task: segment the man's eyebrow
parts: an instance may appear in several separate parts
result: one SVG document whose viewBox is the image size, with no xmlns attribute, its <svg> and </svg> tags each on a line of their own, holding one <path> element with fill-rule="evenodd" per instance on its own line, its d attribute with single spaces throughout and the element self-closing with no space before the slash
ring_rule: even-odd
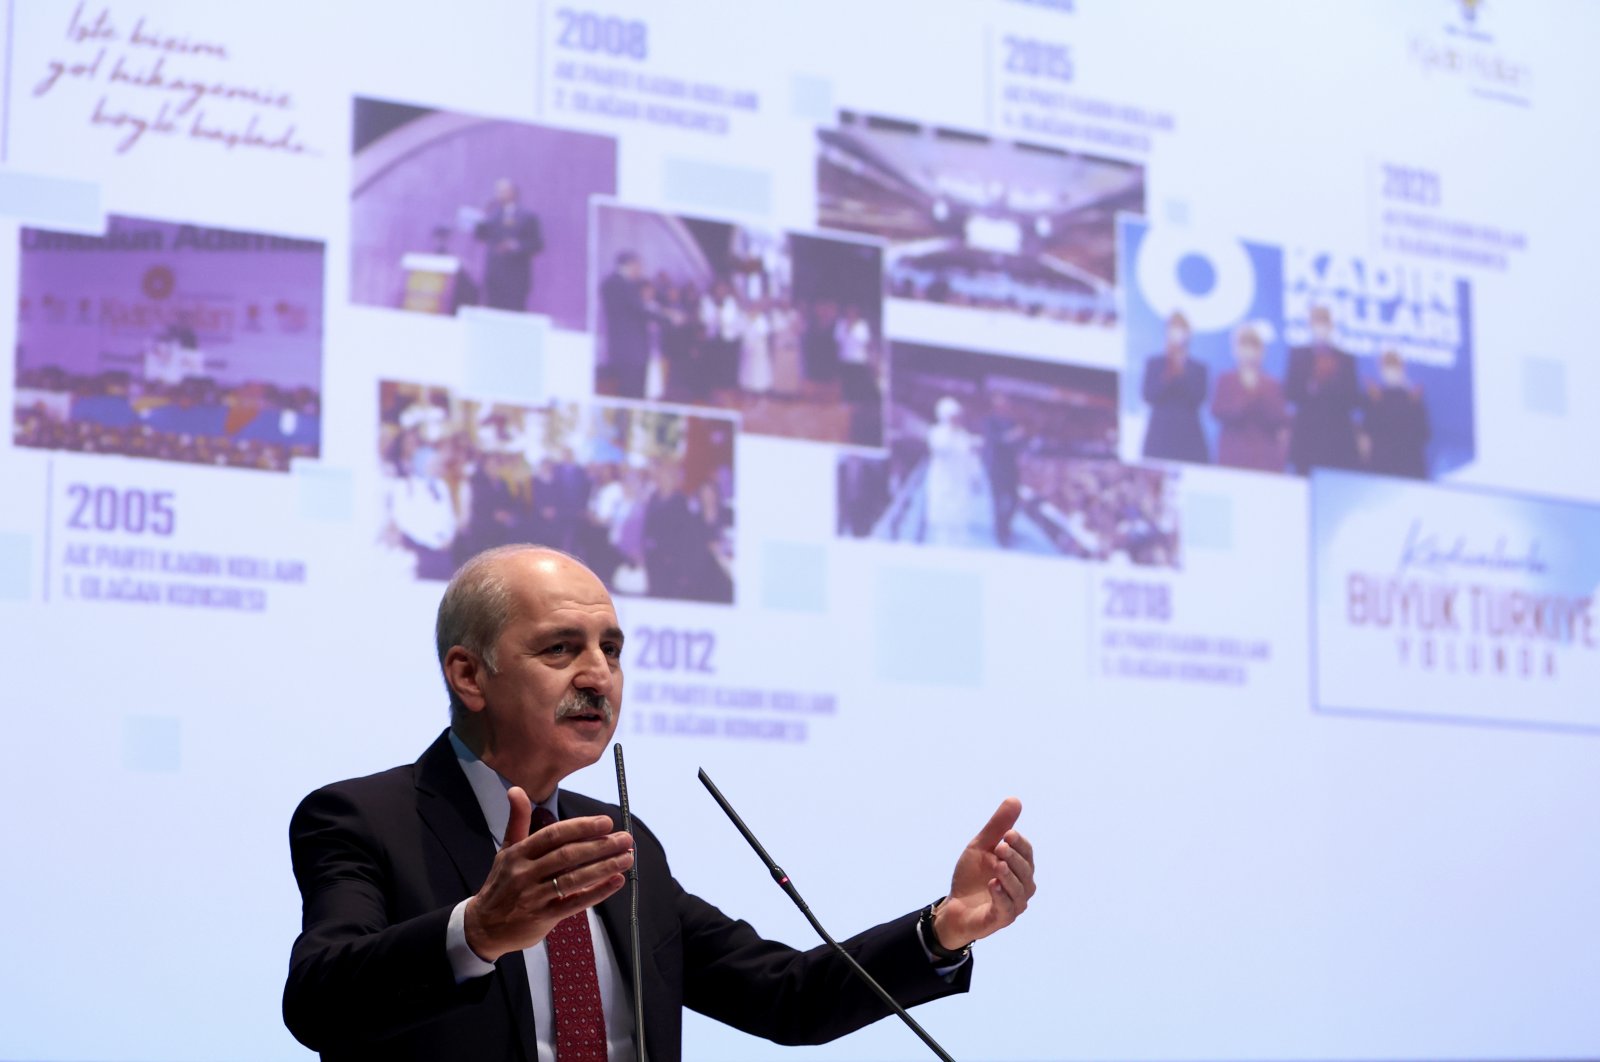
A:
<svg viewBox="0 0 1600 1062">
<path fill-rule="evenodd" d="M 534 640 L 540 642 L 568 639 L 585 640 L 588 636 L 588 632 L 582 628 L 574 626 L 563 627 L 543 630 L 535 632 Z M 600 633 L 601 640 L 625 641 L 625 636 L 619 627 L 609 627 Z"/>
<path fill-rule="evenodd" d="M 546 641 L 577 638 L 583 637 L 585 632 L 576 627 L 568 626 L 569 627 L 550 628 L 534 631 L 534 641 Z"/>
</svg>

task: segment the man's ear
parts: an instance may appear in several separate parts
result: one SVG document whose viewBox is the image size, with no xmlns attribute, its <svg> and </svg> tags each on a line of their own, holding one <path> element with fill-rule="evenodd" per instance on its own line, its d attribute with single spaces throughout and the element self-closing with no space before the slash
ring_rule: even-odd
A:
<svg viewBox="0 0 1600 1062">
<path fill-rule="evenodd" d="M 456 645 L 448 650 L 444 659 L 444 672 L 448 683 L 464 707 L 473 712 L 481 711 L 487 702 L 480 683 L 486 671 L 481 660 L 462 646 Z"/>
</svg>

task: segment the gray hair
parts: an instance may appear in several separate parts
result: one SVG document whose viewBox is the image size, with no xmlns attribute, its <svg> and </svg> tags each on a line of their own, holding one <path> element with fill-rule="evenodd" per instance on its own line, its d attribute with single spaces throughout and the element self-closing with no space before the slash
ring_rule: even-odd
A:
<svg viewBox="0 0 1600 1062">
<path fill-rule="evenodd" d="M 549 547 L 530 543 L 519 543 L 490 548 L 475 555 L 460 566 L 447 585 L 438 608 L 435 631 L 437 653 L 449 699 L 451 718 L 454 723 L 466 709 L 450 682 L 444 659 L 451 648 L 459 646 L 480 659 L 490 675 L 496 672 L 495 646 L 501 633 L 512 618 L 514 602 L 510 581 L 499 562 L 510 556 L 529 552 L 546 553 L 575 560 L 571 555 Z"/>
</svg>

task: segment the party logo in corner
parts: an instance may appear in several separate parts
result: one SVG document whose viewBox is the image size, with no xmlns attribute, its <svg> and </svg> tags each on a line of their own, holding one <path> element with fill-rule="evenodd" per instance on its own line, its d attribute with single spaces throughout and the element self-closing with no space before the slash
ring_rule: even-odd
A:
<svg viewBox="0 0 1600 1062">
<path fill-rule="evenodd" d="M 1535 77 L 1526 55 L 1501 40 L 1504 21 L 1500 16 L 1501 2 L 1491 3 L 1487 0 L 1448 0 L 1451 16 L 1437 24 L 1412 30 L 1407 41 L 1408 60 L 1428 79 L 1455 84 L 1471 96 L 1491 102 L 1526 108 L 1531 107 Z"/>
</svg>

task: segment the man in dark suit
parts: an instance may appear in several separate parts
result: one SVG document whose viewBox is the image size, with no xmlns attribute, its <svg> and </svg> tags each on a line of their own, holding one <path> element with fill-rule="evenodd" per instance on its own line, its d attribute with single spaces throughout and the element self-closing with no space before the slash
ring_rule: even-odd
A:
<svg viewBox="0 0 1600 1062">
<path fill-rule="evenodd" d="M 1426 480 L 1429 474 L 1427 448 L 1431 433 L 1428 412 L 1421 387 L 1408 381 L 1404 362 L 1398 352 L 1390 350 L 1379 358 L 1379 381 L 1368 384 L 1363 406 L 1363 420 L 1370 450 L 1367 467 L 1375 473 Z"/>
<path fill-rule="evenodd" d="M 532 285 L 532 260 L 545 248 L 538 215 L 520 206 L 518 187 L 507 178 L 496 181 L 493 200 L 486 209 L 484 219 L 475 226 L 474 236 L 487 245 L 484 269 L 484 302 L 492 308 L 521 312 L 525 312 Z"/>
<path fill-rule="evenodd" d="M 650 596 L 689 600 L 704 600 L 707 568 L 715 563 L 710 551 L 716 531 L 696 509 L 684 486 L 684 472 L 677 463 L 665 463 L 655 473 L 656 488 L 647 502 L 644 520 L 644 561 Z"/>
<path fill-rule="evenodd" d="M 993 391 L 990 396 L 988 413 L 982 422 L 984 464 L 990 487 L 996 543 L 1003 548 L 1009 548 L 1012 540 L 1012 527 L 1019 504 L 1021 454 L 1028 437 L 1027 429 L 1018 422 L 1012 409 L 1009 396 L 1004 391 Z"/>
<path fill-rule="evenodd" d="M 563 553 L 522 545 L 473 557 L 452 579 L 440 604 L 436 640 L 451 702 L 452 725 L 414 764 L 328 786 L 307 796 L 295 813 L 289 830 L 295 873 L 303 898 L 303 929 L 292 950 L 284 998 L 285 1023 L 298 1039 L 330 1059 L 493 1059 L 636 1059 L 629 978 L 632 959 L 623 874 L 637 864 L 641 884 L 640 938 L 646 1042 L 652 1058 L 671 1062 L 681 1055 L 681 1008 L 686 1005 L 748 1032 L 785 1043 L 816 1043 L 836 1038 L 886 1015 L 882 1005 L 828 948 L 801 952 L 767 940 L 679 886 L 654 835 L 636 820 L 634 836 L 614 831 L 615 807 L 557 788 L 563 777 L 596 761 L 612 739 L 622 695 L 621 633 L 609 595 L 594 573 Z M 861 933 L 845 945 L 897 997 L 909 1005 L 967 989 L 971 975 L 970 944 L 1014 922 L 1034 892 L 1031 845 L 1013 828 L 1021 803 L 1009 798 L 959 857 L 948 894 L 938 904 Z"/>
<path fill-rule="evenodd" d="M 1291 349 L 1286 385 L 1287 398 L 1295 405 L 1290 438 L 1290 461 L 1297 473 L 1306 476 L 1313 467 L 1356 469 L 1360 464 L 1355 417 L 1362 400 L 1353 357 L 1335 347 L 1332 312 L 1325 305 L 1312 306 L 1308 321 L 1312 337 L 1311 345 Z"/>
<path fill-rule="evenodd" d="M 1147 359 L 1142 382 L 1142 395 L 1151 408 L 1143 448 L 1144 457 L 1206 463 L 1210 460 L 1209 447 L 1199 420 L 1199 410 L 1206 397 L 1208 382 L 1207 367 L 1190 357 L 1190 327 L 1183 313 L 1173 312 L 1167 320 L 1165 349 Z"/>
<path fill-rule="evenodd" d="M 618 254 L 614 270 L 601 282 L 600 295 L 605 331 L 605 364 L 612 378 L 616 394 L 629 397 L 644 397 L 650 351 L 650 326 L 656 314 L 646 297 L 641 263 L 637 255 L 629 250 Z"/>
<path fill-rule="evenodd" d="M 562 447 L 558 459 L 550 471 L 549 490 L 552 513 L 553 539 L 552 544 L 567 552 L 575 552 L 579 530 L 585 519 L 592 490 L 592 482 L 587 472 L 577 461 L 571 447 Z"/>
</svg>

